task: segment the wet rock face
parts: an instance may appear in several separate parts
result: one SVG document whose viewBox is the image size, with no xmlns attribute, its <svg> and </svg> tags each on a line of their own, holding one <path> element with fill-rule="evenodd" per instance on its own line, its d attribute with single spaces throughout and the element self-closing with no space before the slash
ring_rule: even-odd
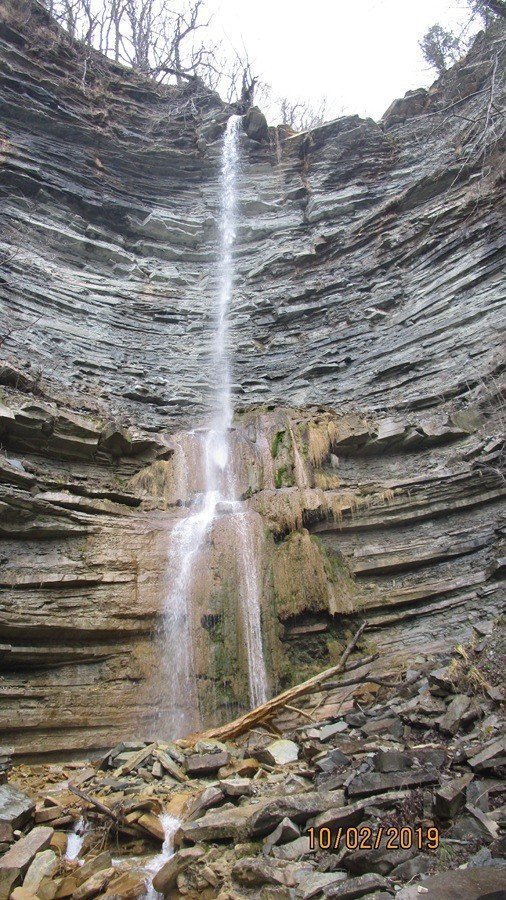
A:
<svg viewBox="0 0 506 900">
<path fill-rule="evenodd" d="M 352 616 L 367 611 L 370 639 L 395 654 L 417 646 L 440 647 L 469 633 L 469 624 L 499 608 L 504 553 L 500 549 L 501 498 L 504 494 L 499 342 L 501 183 L 495 130 L 479 130 L 500 36 L 495 31 L 478 41 L 470 57 L 427 92 L 415 92 L 392 104 L 382 124 L 347 116 L 307 134 L 268 140 L 261 114 L 251 110 L 242 144 L 236 292 L 231 317 L 236 416 L 231 442 L 238 484 L 251 509 L 262 576 L 265 646 L 273 689 L 333 660 Z M 0 23 L 0 264 L 0 443 L 0 535 L 0 637 L 9 747 L 46 750 L 100 747 L 152 727 L 152 677 L 159 649 L 153 641 L 167 589 L 167 536 L 192 491 L 199 490 L 198 437 L 214 386 L 208 362 L 215 290 L 220 140 L 228 111 L 217 97 L 194 86 L 162 88 L 93 55 L 84 74 L 80 51 L 53 30 L 41 8 L 16 0 L 19 13 Z M 194 606 L 200 700 L 206 717 L 227 716 L 244 702 L 247 680 L 240 625 L 235 618 L 237 583 L 224 510 Z"/>
</svg>

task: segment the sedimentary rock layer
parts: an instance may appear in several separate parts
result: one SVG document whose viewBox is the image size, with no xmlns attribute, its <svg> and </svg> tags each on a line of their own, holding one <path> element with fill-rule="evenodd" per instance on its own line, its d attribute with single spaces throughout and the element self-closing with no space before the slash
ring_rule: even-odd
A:
<svg viewBox="0 0 506 900">
<path fill-rule="evenodd" d="M 301 136 L 270 130 L 267 141 L 243 137 L 236 291 L 231 316 L 236 422 L 232 440 L 237 478 L 256 518 L 256 546 L 262 574 L 265 644 L 273 689 L 333 657 L 354 617 L 368 615 L 368 639 L 397 655 L 415 646 L 440 647 L 467 633 L 471 622 L 499 610 L 501 599 L 504 406 L 501 391 L 502 136 L 497 112 L 503 93 L 500 51 L 505 38 L 498 26 L 478 38 L 471 54 L 431 88 L 395 102 L 380 123 L 350 115 Z M 92 53 L 85 67 L 82 51 L 53 26 L 38 5 L 18 0 L 0 22 L 0 160 L 1 470 L 0 637 L 3 674 L 0 683 L 5 739 L 22 753 L 100 747 L 153 726 L 152 678 L 159 649 L 153 638 L 167 592 L 169 532 L 185 500 L 177 459 L 190 430 L 203 426 L 214 379 L 208 363 L 215 291 L 220 138 L 230 108 L 196 83 L 180 88 L 158 86 Z M 196 587 L 194 618 L 202 705 L 208 720 L 230 714 L 244 700 L 246 684 L 237 609 L 237 586 L 224 513 L 210 544 L 207 574 Z M 198 490 L 198 463 L 189 478 Z"/>
</svg>

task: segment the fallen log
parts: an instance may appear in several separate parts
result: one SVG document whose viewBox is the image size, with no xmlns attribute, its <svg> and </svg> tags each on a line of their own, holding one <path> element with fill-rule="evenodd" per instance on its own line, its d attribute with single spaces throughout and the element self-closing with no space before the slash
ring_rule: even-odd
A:
<svg viewBox="0 0 506 900">
<path fill-rule="evenodd" d="M 232 739 L 244 733 L 265 720 L 270 718 L 277 712 L 297 698 L 302 696 L 321 684 L 322 682 L 335 675 L 344 668 L 346 662 L 368 624 L 364 621 L 343 652 L 338 664 L 285 691 L 226 725 L 206 731 L 198 737 L 204 739 L 214 738 L 219 739 Z"/>
<path fill-rule="evenodd" d="M 68 788 L 70 791 L 85 801 L 105 816 L 112 818 L 115 822 L 119 822 L 119 817 L 107 806 L 73 785 L 69 783 Z"/>
</svg>

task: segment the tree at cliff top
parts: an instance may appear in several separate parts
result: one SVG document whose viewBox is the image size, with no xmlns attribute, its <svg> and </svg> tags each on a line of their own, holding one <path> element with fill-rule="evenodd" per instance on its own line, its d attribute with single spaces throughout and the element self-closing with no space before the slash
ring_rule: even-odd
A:
<svg viewBox="0 0 506 900">
<path fill-rule="evenodd" d="M 184 0 L 171 9 L 161 0 L 41 0 L 52 17 L 76 40 L 82 42 L 85 47 L 93 47 L 118 62 L 128 65 L 147 76 L 162 81 L 171 78 L 179 84 L 188 79 L 200 79 L 210 90 L 218 90 L 227 102 L 241 101 L 245 106 L 251 105 L 257 78 L 252 75 L 250 62 L 246 51 L 239 52 L 232 47 L 226 47 L 211 40 L 209 31 L 210 19 L 206 14 L 204 0 Z"/>
<path fill-rule="evenodd" d="M 471 17 L 458 35 L 444 28 L 439 24 L 435 24 L 430 27 L 420 42 L 420 47 L 425 59 L 431 67 L 435 69 L 440 76 L 452 65 L 460 59 L 469 48 L 469 38 L 465 37 L 470 24 L 478 17 L 485 28 L 489 28 L 497 19 L 506 18 L 506 0 L 467 0 L 467 7 Z"/>
<path fill-rule="evenodd" d="M 323 124 L 326 120 L 326 111 L 327 101 L 325 97 L 322 97 L 319 103 L 315 104 L 303 99 L 291 100 L 286 97 L 279 99 L 279 104 L 281 119 L 281 124 L 288 126 L 296 132 L 301 132 L 309 130 Z"/>
<path fill-rule="evenodd" d="M 452 64 L 456 62 L 461 54 L 461 48 L 459 40 L 453 33 L 445 29 L 440 24 L 436 24 L 430 27 L 420 42 L 420 46 L 424 57 L 429 64 L 437 71 L 438 75 L 442 75 Z"/>
</svg>

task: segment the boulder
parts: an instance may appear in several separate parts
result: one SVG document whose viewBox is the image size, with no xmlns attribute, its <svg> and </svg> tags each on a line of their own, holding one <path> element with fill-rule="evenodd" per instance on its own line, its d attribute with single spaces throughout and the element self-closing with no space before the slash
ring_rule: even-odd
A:
<svg viewBox="0 0 506 900">
<path fill-rule="evenodd" d="M 13 830 L 19 829 L 33 816 L 35 809 L 35 802 L 14 785 L 5 783 L 0 786 L 0 826 L 7 825 Z"/>
<path fill-rule="evenodd" d="M 429 688 L 434 695 L 441 696 L 445 696 L 454 692 L 454 682 L 450 667 L 446 666 L 430 672 L 428 676 Z"/>
<path fill-rule="evenodd" d="M 343 799 L 343 791 L 318 792 L 314 791 L 300 794 L 295 794 L 275 799 L 265 804 L 250 815 L 248 826 L 249 834 L 254 837 L 260 837 L 272 832 L 277 825 L 286 817 L 299 824 L 318 814 L 342 805 Z"/>
<path fill-rule="evenodd" d="M 202 810 L 206 810 L 218 806 L 223 803 L 225 798 L 223 790 L 216 785 L 210 785 L 197 795 L 192 801 L 188 810 L 188 818 L 195 819 L 199 816 Z"/>
<path fill-rule="evenodd" d="M 256 141 L 261 142 L 268 140 L 269 133 L 267 121 L 264 115 L 257 106 L 255 106 L 250 108 L 243 118 L 243 126 L 245 131 L 249 138 Z"/>
<path fill-rule="evenodd" d="M 286 868 L 271 860 L 260 857 L 243 857 L 233 866 L 232 873 L 233 880 L 247 888 L 254 888 L 265 884 L 278 885 L 283 885 L 287 883 L 286 878 Z"/>
<path fill-rule="evenodd" d="M 467 774 L 461 777 L 456 778 L 434 791 L 434 812 L 437 817 L 443 819 L 452 819 L 463 807 L 465 803 L 466 789 L 473 778 L 473 774 Z"/>
<path fill-rule="evenodd" d="M 234 798 L 239 798 L 243 796 L 250 796 L 253 792 L 253 786 L 251 780 L 246 778 L 238 778 L 234 779 L 229 779 L 221 780 L 219 783 L 221 789 L 227 797 Z"/>
<path fill-rule="evenodd" d="M 303 900 L 310 900 L 321 896 L 325 889 L 331 886 L 338 886 L 347 880 L 347 873 L 339 871 L 326 873 L 320 872 L 313 872 L 305 869 L 297 877 L 298 887 L 297 892 L 297 896 L 301 896 Z"/>
<path fill-rule="evenodd" d="M 53 829 L 46 826 L 40 826 L 33 829 L 25 836 L 19 839 L 0 859 L 0 900 L 7 900 L 13 887 L 25 874 L 36 855 L 47 848 L 53 834 Z"/>
<path fill-rule="evenodd" d="M 480 771 L 497 768 L 506 764 L 506 738 L 504 737 L 492 741 L 483 746 L 479 752 L 472 756 L 469 760 L 469 765 L 474 769 Z"/>
<path fill-rule="evenodd" d="M 12 842 L 14 838 L 12 826 L 8 822 L 0 823 L 0 845 L 6 844 L 7 845 Z"/>
<path fill-rule="evenodd" d="M 303 835 L 293 840 L 280 846 L 273 847 L 271 852 L 274 857 L 288 861 L 296 861 L 304 857 L 312 855 L 316 853 L 318 848 L 315 843 L 311 841 L 310 836 Z"/>
<path fill-rule="evenodd" d="M 343 720 L 323 726 L 320 728 L 313 728 L 308 731 L 308 738 L 318 740 L 322 742 L 326 742 L 336 735 L 346 732 L 350 726 Z"/>
<path fill-rule="evenodd" d="M 60 856 L 63 856 L 67 848 L 68 840 L 68 835 L 63 831 L 55 831 L 52 838 L 49 846 L 51 850 L 55 850 Z"/>
<path fill-rule="evenodd" d="M 264 852 L 269 853 L 272 848 L 277 845 L 281 845 L 294 840 L 300 836 L 300 831 L 297 825 L 286 816 L 271 834 L 264 840 Z"/>
<path fill-rule="evenodd" d="M 473 780 L 468 784 L 466 792 L 466 798 L 467 802 L 480 809 L 484 812 L 489 812 L 490 807 L 489 802 L 489 793 L 486 782 L 484 781 Z"/>
<path fill-rule="evenodd" d="M 109 900 L 139 900 L 146 896 L 146 872 L 136 870 L 132 870 L 122 874 L 117 878 L 113 878 L 109 884 L 106 892 L 101 895 L 102 898 Z"/>
<path fill-rule="evenodd" d="M 471 699 L 466 695 L 459 694 L 454 697 L 450 703 L 446 712 L 439 721 L 439 726 L 440 730 L 451 735 L 455 735 L 459 728 L 460 723 L 471 703 Z"/>
<path fill-rule="evenodd" d="M 448 833 L 449 838 L 466 842 L 474 838 L 481 843 L 484 842 L 490 843 L 493 839 L 487 826 L 476 815 L 472 815 L 466 808 L 466 812 L 458 817 Z"/>
<path fill-rule="evenodd" d="M 162 750 L 158 749 L 153 752 L 154 754 L 163 769 L 178 782 L 182 783 L 187 781 L 187 777 L 182 769 L 172 758 L 169 754 Z"/>
<path fill-rule="evenodd" d="M 393 717 L 389 716 L 384 718 L 370 719 L 361 727 L 361 731 L 367 736 L 389 736 L 393 738 L 401 738 L 404 730 L 402 721 L 397 716 Z"/>
<path fill-rule="evenodd" d="M 189 847 L 181 850 L 174 854 L 162 867 L 156 874 L 153 879 L 153 886 L 155 890 L 164 895 L 168 894 L 175 886 L 178 875 L 193 862 L 204 855 L 203 849 L 198 847 Z"/>
<path fill-rule="evenodd" d="M 469 803 L 466 806 L 466 811 L 481 828 L 483 833 L 484 839 L 489 841 L 497 838 L 499 834 L 499 827 L 497 823 L 481 810 Z"/>
<path fill-rule="evenodd" d="M 53 850 L 48 849 L 41 852 L 37 853 L 29 867 L 23 882 L 23 888 L 30 890 L 36 895 L 40 886 L 44 879 L 49 879 L 54 875 L 58 868 L 58 858 Z"/>
<path fill-rule="evenodd" d="M 183 822 L 175 836 L 174 840 L 177 847 L 183 839 L 196 843 L 200 841 L 229 840 L 237 840 L 243 837 L 248 831 L 251 809 L 250 807 L 235 807 L 230 805 L 226 808 L 210 811 L 196 821 Z"/>
<path fill-rule="evenodd" d="M 376 873 L 385 876 L 389 874 L 394 868 L 409 861 L 417 852 L 416 848 L 406 849 L 388 849 L 387 844 L 387 839 L 382 839 L 381 846 L 377 849 L 359 849 L 346 855 L 342 863 L 342 868 L 346 869 L 352 876 L 364 875 L 368 873 Z"/>
<path fill-rule="evenodd" d="M 390 877 L 396 881 L 411 881 L 419 875 L 426 874 L 431 871 L 433 864 L 433 858 L 425 854 L 419 854 L 401 863 L 393 868 L 390 873 Z"/>
<path fill-rule="evenodd" d="M 333 772 L 338 768 L 350 765 L 350 760 L 342 751 L 336 748 L 331 751 L 322 757 L 317 759 L 314 764 L 317 771 L 327 774 Z"/>
<path fill-rule="evenodd" d="M 299 747 L 295 742 L 285 739 L 281 739 L 273 742 L 263 749 L 256 751 L 254 755 L 262 763 L 273 766 L 281 766 L 296 761 L 299 754 Z"/>
<path fill-rule="evenodd" d="M 490 900 L 500 900 L 504 895 L 504 870 L 486 867 L 446 872 L 431 876 L 423 881 L 423 900 L 467 900 L 478 900 L 490 896 Z M 396 900 L 420 900 L 421 895 L 417 885 L 402 888 L 396 895 Z"/>
<path fill-rule="evenodd" d="M 249 757 L 242 760 L 232 759 L 230 763 L 219 771 L 220 778 L 225 779 L 236 776 L 250 778 L 254 776 L 261 766 L 259 760 Z"/>
<path fill-rule="evenodd" d="M 149 812 L 145 812 L 136 820 L 135 824 L 140 827 L 156 840 L 163 842 L 165 838 L 165 833 L 159 817 L 153 813 Z"/>
<path fill-rule="evenodd" d="M 413 764 L 413 758 L 409 753 L 396 750 L 379 750 L 374 757 L 374 768 L 379 772 L 386 773 L 397 772 L 411 768 Z"/>
<path fill-rule="evenodd" d="M 38 896 L 31 891 L 23 887 L 16 887 L 10 895 L 10 900 L 41 900 Z"/>
<path fill-rule="evenodd" d="M 90 900 L 103 892 L 105 887 L 107 886 L 117 871 L 112 867 L 97 872 L 81 884 L 72 895 L 72 900 Z"/>
<path fill-rule="evenodd" d="M 219 752 L 199 753 L 186 757 L 185 762 L 185 768 L 188 775 L 197 776 L 201 776 L 214 773 L 228 764 L 230 757 L 229 751 L 217 751 Z"/>
<path fill-rule="evenodd" d="M 343 829 L 343 831 L 351 827 L 357 826 L 362 820 L 364 816 L 364 802 L 358 802 L 350 805 L 330 809 L 318 815 L 309 824 L 317 829 L 327 827 L 333 830 Z"/>
<path fill-rule="evenodd" d="M 94 857 L 86 861 L 74 874 L 78 885 L 82 884 L 98 872 L 108 869 L 112 866 L 112 861 L 110 851 L 103 851 Z"/>
</svg>

